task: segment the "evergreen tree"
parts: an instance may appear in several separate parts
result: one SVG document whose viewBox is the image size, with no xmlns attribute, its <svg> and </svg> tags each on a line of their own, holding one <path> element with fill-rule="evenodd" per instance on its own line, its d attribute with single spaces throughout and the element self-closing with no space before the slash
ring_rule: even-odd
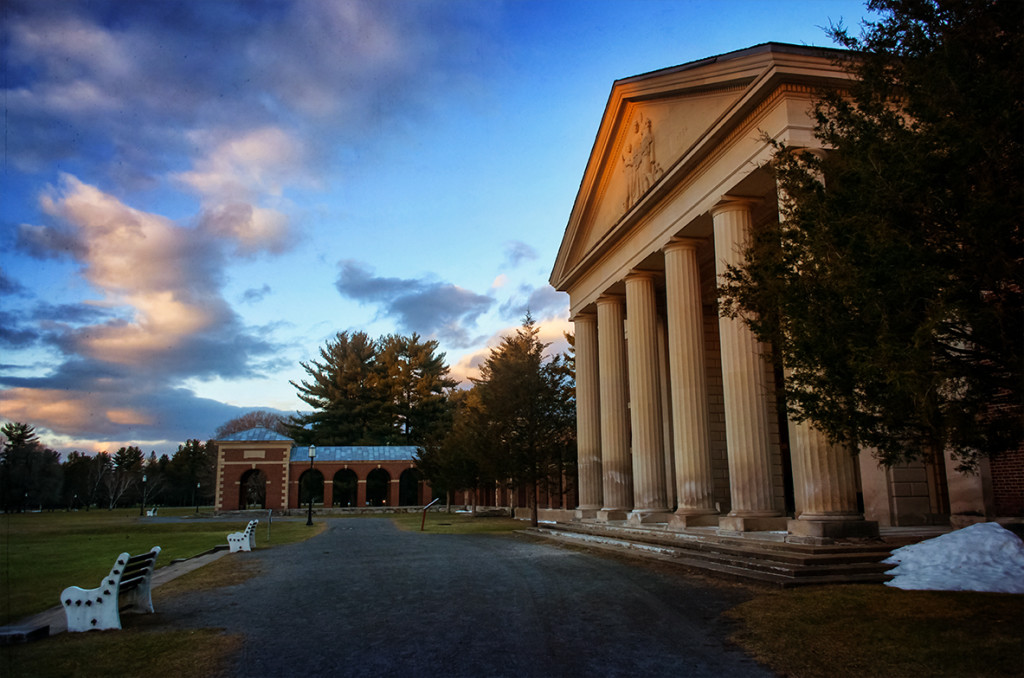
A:
<svg viewBox="0 0 1024 678">
<path fill-rule="evenodd" d="M 59 453 L 44 446 L 40 443 L 33 427 L 22 422 L 8 422 L 0 430 L 4 438 L 0 461 L 0 504 L 5 512 L 26 510 L 30 508 L 52 508 L 60 504 L 63 476 Z"/>
<path fill-rule="evenodd" d="M 562 463 L 567 456 L 575 456 L 575 410 L 568 388 L 570 380 L 563 358 L 545 360 L 544 352 L 547 346 L 538 339 L 539 330 L 528 313 L 515 335 L 504 337 L 501 344 L 492 351 L 481 367 L 479 378 L 473 379 L 475 396 L 480 401 L 476 416 L 483 418 L 477 429 L 483 433 L 476 445 L 486 451 L 481 461 L 487 475 L 499 479 L 510 478 L 515 486 L 526 488 L 529 508 L 533 509 L 533 522 L 537 520 L 537 490 L 539 484 L 561 478 L 564 468 Z"/>
<path fill-rule="evenodd" d="M 1024 179 L 1024 4 L 1017 0 L 871 0 L 868 8 L 881 13 L 881 20 L 866 25 L 861 37 L 851 37 L 841 25 L 830 32 L 839 43 L 858 52 L 844 59 L 857 78 L 846 92 L 826 93 L 814 109 L 815 135 L 829 151 L 816 155 L 778 144 L 773 166 L 783 198 L 779 222 L 754 232 L 743 267 L 728 271 L 723 285 L 724 313 L 742 317 L 763 340 L 772 342 L 786 370 L 785 398 L 792 417 L 810 421 L 835 441 L 877 449 L 879 460 L 890 464 L 947 451 L 968 469 L 981 457 L 1021 446 L 1024 435 L 1024 240 L 1021 223 Z"/>
<path fill-rule="evenodd" d="M 417 454 L 416 464 L 436 496 L 443 496 L 450 506 L 453 492 L 471 490 L 486 484 L 493 484 L 496 479 L 492 476 L 485 478 L 482 461 L 488 451 L 486 418 L 482 415 L 478 395 L 475 389 L 468 391 L 454 391 L 451 400 L 452 422 L 450 428 L 427 441 Z"/>
<path fill-rule="evenodd" d="M 176 505 L 189 505 L 210 495 L 213 489 L 213 483 L 216 471 L 217 455 L 216 447 L 211 440 L 205 444 L 197 439 L 191 439 L 180 445 L 167 464 L 166 473 L 170 487 L 169 494 Z"/>
<path fill-rule="evenodd" d="M 384 410 L 390 420 L 392 429 L 387 441 L 407 445 L 421 445 L 450 424 L 449 394 L 458 383 L 448 376 L 449 369 L 444 360 L 445 355 L 437 352 L 438 342 L 434 340 L 423 341 L 415 332 L 411 337 L 388 335 L 379 341 L 378 361 L 381 389 L 386 399 Z"/>
<path fill-rule="evenodd" d="M 298 383 L 290 382 L 298 391 L 299 398 L 315 409 L 312 413 L 295 418 L 291 436 L 298 444 L 345 445 L 380 444 L 385 442 L 389 428 L 383 416 L 384 398 L 376 365 L 377 345 L 364 332 L 356 332 L 351 335 L 341 331 L 320 350 L 321 359 L 300 364 L 311 378 Z"/>
<path fill-rule="evenodd" d="M 290 383 L 297 388 L 299 397 L 315 409 L 311 414 L 294 417 L 288 434 L 299 444 L 348 445 L 421 444 L 446 425 L 449 417 L 448 397 L 455 383 L 449 376 L 443 353 L 437 353 L 437 341 L 423 341 L 417 334 L 410 337 L 391 335 L 373 341 L 363 332 L 342 332 L 320 349 L 320 359 L 301 364 L 311 379 Z"/>
<path fill-rule="evenodd" d="M 90 480 L 94 457 L 81 453 L 76 450 L 69 453 L 62 465 L 64 480 L 62 494 L 62 504 L 69 509 L 74 509 L 83 507 L 87 508 L 91 499 L 90 488 Z"/>
</svg>

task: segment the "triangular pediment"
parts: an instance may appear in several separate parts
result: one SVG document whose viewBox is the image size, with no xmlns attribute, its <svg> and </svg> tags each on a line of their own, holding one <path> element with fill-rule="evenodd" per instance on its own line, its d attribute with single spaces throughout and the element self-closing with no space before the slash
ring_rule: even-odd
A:
<svg viewBox="0 0 1024 678">
<path fill-rule="evenodd" d="M 572 244 L 571 257 L 577 258 L 594 247 L 631 208 L 665 176 L 666 170 L 670 168 L 712 128 L 714 124 L 744 94 L 742 85 L 638 102 L 624 101 L 617 128 L 599 171 L 594 193 L 588 196 L 586 216 Z"/>
<path fill-rule="evenodd" d="M 551 276 L 551 284 L 566 291 L 573 271 L 620 233 L 624 222 L 650 205 L 652 195 L 669 190 L 713 151 L 716 143 L 741 122 L 776 83 L 775 76 L 812 55 L 815 60 L 822 61 L 821 50 L 787 45 L 767 44 L 697 62 L 617 81 L 613 86 Z"/>
</svg>

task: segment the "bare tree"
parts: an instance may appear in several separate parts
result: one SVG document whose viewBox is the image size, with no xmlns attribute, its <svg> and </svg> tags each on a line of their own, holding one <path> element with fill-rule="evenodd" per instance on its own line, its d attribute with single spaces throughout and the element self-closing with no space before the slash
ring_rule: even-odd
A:
<svg viewBox="0 0 1024 678">
<path fill-rule="evenodd" d="M 283 435 L 287 435 L 287 418 L 280 414 L 263 410 L 257 410 L 246 413 L 223 424 L 215 430 L 214 439 L 221 439 L 234 433 L 261 427 L 273 430 Z"/>
</svg>

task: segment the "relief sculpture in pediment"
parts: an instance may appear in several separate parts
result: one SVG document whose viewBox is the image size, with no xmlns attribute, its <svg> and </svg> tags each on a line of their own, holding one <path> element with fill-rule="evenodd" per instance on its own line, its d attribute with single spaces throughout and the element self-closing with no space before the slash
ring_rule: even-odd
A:
<svg viewBox="0 0 1024 678">
<path fill-rule="evenodd" d="M 652 121 L 641 113 L 633 120 L 622 154 L 623 170 L 626 177 L 627 195 L 623 206 L 625 210 L 629 210 L 650 187 L 661 177 L 663 170 L 657 161 L 654 142 Z"/>
</svg>

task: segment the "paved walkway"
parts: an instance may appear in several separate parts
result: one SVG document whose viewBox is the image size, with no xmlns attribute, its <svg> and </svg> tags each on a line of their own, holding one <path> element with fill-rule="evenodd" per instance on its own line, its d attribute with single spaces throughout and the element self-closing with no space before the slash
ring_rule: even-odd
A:
<svg viewBox="0 0 1024 678">
<path fill-rule="evenodd" d="M 258 564 L 259 575 L 237 585 L 160 600 L 154 627 L 219 627 L 246 637 L 234 675 L 287 676 L 523 676 L 767 676 L 772 675 L 725 641 L 731 629 L 718 615 L 746 597 L 742 589 L 711 587 L 630 563 L 566 549 L 520 536 L 427 534 L 399 531 L 386 519 L 334 519 L 323 534 L 304 542 L 224 556 Z"/>
</svg>

